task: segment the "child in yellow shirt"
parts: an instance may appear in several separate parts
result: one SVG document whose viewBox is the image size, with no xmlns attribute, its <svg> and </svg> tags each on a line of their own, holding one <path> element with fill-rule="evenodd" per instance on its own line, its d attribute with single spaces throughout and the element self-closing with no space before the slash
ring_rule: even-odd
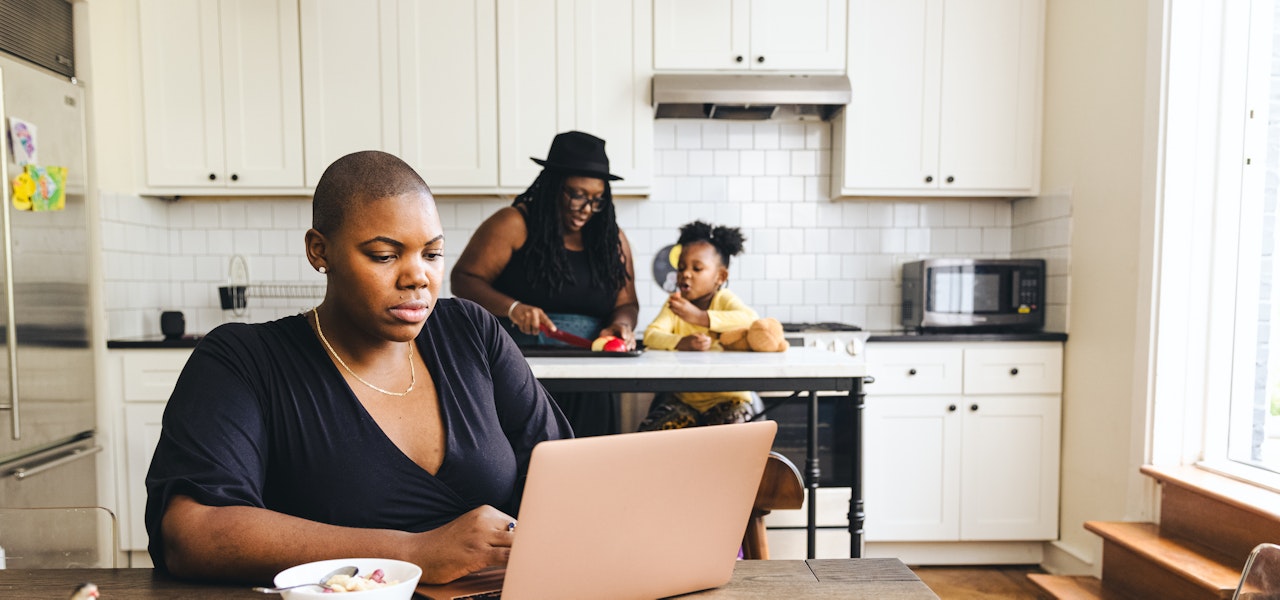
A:
<svg viewBox="0 0 1280 600">
<path fill-rule="evenodd" d="M 643 340 L 647 350 L 723 351 L 718 338 L 721 333 L 746 327 L 758 318 L 758 314 L 724 286 L 727 281 L 730 258 L 742 252 L 745 238 L 738 228 L 714 226 L 698 221 L 681 226 L 679 239 L 680 251 L 677 267 L 677 291 L 671 294 L 658 315 L 646 328 Z M 751 396 L 748 392 L 686 392 L 657 395 L 646 418 L 639 425 L 639 431 L 682 428 L 692 426 L 746 422 L 752 417 Z"/>
</svg>

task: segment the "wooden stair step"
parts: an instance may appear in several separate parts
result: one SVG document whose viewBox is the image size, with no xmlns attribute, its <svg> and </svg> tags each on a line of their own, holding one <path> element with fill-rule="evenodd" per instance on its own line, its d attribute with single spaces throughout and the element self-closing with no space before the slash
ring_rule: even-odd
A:
<svg viewBox="0 0 1280 600">
<path fill-rule="evenodd" d="M 1103 579 L 1109 589 L 1131 593 L 1163 588 L 1186 598 L 1229 598 L 1238 583 L 1245 557 L 1236 560 L 1201 544 L 1177 537 L 1162 535 L 1158 526 L 1150 523 L 1088 521 L 1084 525 L 1086 529 L 1102 537 L 1106 544 L 1103 551 Z M 1165 581 L 1152 581 L 1157 577 Z"/>
<path fill-rule="evenodd" d="M 1193 466 L 1159 467 L 1146 465 L 1140 471 L 1161 484 L 1160 528 L 1165 535 L 1195 540 L 1228 556 L 1240 557 L 1240 563 L 1258 543 L 1280 541 L 1280 495 L 1275 492 Z"/>
<path fill-rule="evenodd" d="M 1131 600 L 1130 597 L 1118 592 L 1104 588 L 1101 580 L 1090 576 L 1066 576 L 1031 573 L 1027 576 L 1038 588 L 1051 597 L 1057 600 Z"/>
</svg>

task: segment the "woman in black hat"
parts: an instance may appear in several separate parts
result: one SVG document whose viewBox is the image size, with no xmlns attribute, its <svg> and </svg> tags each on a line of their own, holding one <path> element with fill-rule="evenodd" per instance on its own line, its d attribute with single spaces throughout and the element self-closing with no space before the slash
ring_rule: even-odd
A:
<svg viewBox="0 0 1280 600">
<path fill-rule="evenodd" d="M 508 330 L 520 345 L 552 345 L 558 343 L 543 336 L 540 329 L 563 330 L 588 339 L 609 335 L 624 339 L 629 350 L 635 348 L 634 329 L 639 315 L 629 241 L 617 225 L 609 181 L 622 179 L 610 173 L 604 140 L 583 132 L 571 131 L 556 135 L 545 160 L 531 159 L 545 168 L 526 191 L 479 226 L 452 270 L 451 284 L 454 295 L 475 301 L 494 314 L 507 320 Z M 554 396 L 579 437 L 619 432 L 617 398 L 593 394 L 561 394 Z"/>
</svg>

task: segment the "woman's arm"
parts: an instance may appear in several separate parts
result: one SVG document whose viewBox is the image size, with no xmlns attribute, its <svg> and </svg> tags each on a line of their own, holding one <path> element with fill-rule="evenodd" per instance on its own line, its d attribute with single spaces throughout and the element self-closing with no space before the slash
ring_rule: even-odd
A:
<svg viewBox="0 0 1280 600">
<path fill-rule="evenodd" d="M 637 324 L 639 306 L 635 287 L 634 264 L 628 240 L 624 232 L 618 229 L 627 278 L 618 294 L 613 311 L 605 328 L 600 332 L 601 336 L 612 335 L 626 340 L 628 350 L 635 349 L 635 328 Z"/>
<path fill-rule="evenodd" d="M 188 496 L 178 495 L 170 501 L 162 522 L 166 563 L 170 572 L 179 577 L 260 583 L 269 581 L 276 572 L 297 564 L 341 556 L 364 556 L 383 557 L 413 562 L 423 568 L 423 582 L 443 583 L 488 566 L 506 564 L 513 535 L 506 526 L 514 519 L 491 506 L 481 506 L 434 530 L 421 533 L 333 526 L 261 508 L 245 506 L 212 507 L 201 504 Z"/>
<path fill-rule="evenodd" d="M 492 284 L 507 266 L 516 250 L 523 246 L 527 238 L 527 231 L 523 216 L 515 207 L 504 207 L 484 221 L 473 235 L 452 269 L 451 276 L 451 290 L 455 296 L 474 301 L 496 316 L 509 318 L 524 334 L 537 335 L 544 324 L 554 331 L 556 327 L 541 308 L 523 303 L 495 289 Z"/>
</svg>

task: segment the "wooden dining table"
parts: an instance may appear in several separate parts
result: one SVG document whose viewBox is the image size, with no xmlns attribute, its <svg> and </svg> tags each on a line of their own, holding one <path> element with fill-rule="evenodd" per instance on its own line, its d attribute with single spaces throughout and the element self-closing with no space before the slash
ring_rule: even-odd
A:
<svg viewBox="0 0 1280 600">
<path fill-rule="evenodd" d="M 731 582 L 719 587 L 681 596 L 679 598 L 716 599 L 841 599 L 938 600 L 936 594 L 899 560 L 891 558 L 861 559 L 787 560 L 760 560 L 738 561 Z M 130 568 L 126 569 L 96 569 L 0 570 L 0 597 L 29 600 L 66 600 L 80 583 L 91 582 L 98 586 L 102 600 L 239 599 L 261 599 L 267 596 L 251 590 L 249 585 L 181 581 L 151 569 Z"/>
</svg>

